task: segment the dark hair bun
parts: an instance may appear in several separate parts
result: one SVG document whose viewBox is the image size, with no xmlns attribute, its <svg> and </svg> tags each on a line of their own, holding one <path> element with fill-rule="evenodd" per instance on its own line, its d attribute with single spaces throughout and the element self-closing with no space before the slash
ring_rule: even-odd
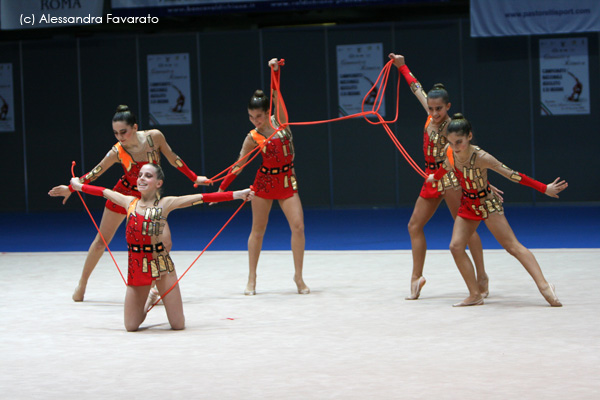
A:
<svg viewBox="0 0 600 400">
<path fill-rule="evenodd" d="M 130 109 L 127 105 L 119 105 L 117 108 L 112 120 L 113 122 L 117 122 L 121 121 L 125 123 L 130 126 L 137 124 L 137 119 Z"/>
<path fill-rule="evenodd" d="M 455 113 L 452 118 L 447 128 L 447 134 L 455 133 L 460 136 L 468 136 L 472 132 L 472 128 L 470 122 L 464 117 L 462 113 Z"/>
<path fill-rule="evenodd" d="M 265 94 L 263 90 L 257 89 L 253 94 L 248 104 L 248 109 L 251 110 L 261 109 L 268 112 L 270 104 L 269 99 Z"/>
<path fill-rule="evenodd" d="M 445 87 L 442 83 L 435 83 L 432 88 L 427 94 L 428 98 L 435 99 L 441 99 L 445 104 L 449 104 L 449 102 L 450 102 L 448 93 Z"/>
</svg>

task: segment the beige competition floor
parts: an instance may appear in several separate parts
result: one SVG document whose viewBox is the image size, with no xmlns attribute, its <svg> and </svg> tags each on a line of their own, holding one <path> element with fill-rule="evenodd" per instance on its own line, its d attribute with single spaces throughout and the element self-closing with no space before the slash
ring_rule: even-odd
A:
<svg viewBox="0 0 600 400">
<path fill-rule="evenodd" d="M 0 253 L 2 275 L 0 325 L 0 399 L 465 399 L 600 399 L 600 249 L 533 250 L 548 280 L 555 283 L 563 308 L 550 308 L 522 267 L 507 252 L 492 250 L 485 251 L 491 294 L 482 307 L 452 308 L 451 304 L 466 298 L 466 289 L 448 251 L 429 251 L 424 275 L 428 280 L 419 301 L 406 301 L 411 261 L 410 251 L 308 251 L 305 258 L 305 279 L 313 293 L 305 296 L 296 295 L 290 252 L 263 252 L 259 268 L 258 294 L 253 298 L 242 295 L 248 273 L 246 252 L 207 252 L 181 281 L 187 327 L 184 331 L 170 331 L 162 305 L 151 311 L 140 332 L 128 334 L 123 327 L 123 302 L 125 287 L 110 257 L 105 255 L 91 278 L 84 303 L 74 303 L 71 298 L 86 253 Z M 176 252 L 172 254 L 180 274 L 189 266 L 198 253 Z M 126 253 L 116 253 L 118 264 L 126 266 Z"/>
</svg>

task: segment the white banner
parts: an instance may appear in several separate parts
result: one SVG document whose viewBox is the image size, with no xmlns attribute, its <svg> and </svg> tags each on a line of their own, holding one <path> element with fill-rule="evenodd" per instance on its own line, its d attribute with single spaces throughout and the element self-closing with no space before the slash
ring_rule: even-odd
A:
<svg viewBox="0 0 600 400">
<path fill-rule="evenodd" d="M 15 132 L 14 109 L 13 82 L 13 68 L 12 63 L 0 64 L 0 132 Z"/>
<path fill-rule="evenodd" d="M 362 103 L 365 96 L 369 93 L 365 102 L 365 111 L 369 110 L 374 103 L 378 87 L 370 93 L 369 92 L 377 78 L 383 67 L 383 47 L 382 43 L 369 43 L 371 44 L 337 45 L 338 102 L 339 106 L 339 116 L 345 116 L 362 112 Z M 381 104 L 379 114 L 385 118 L 385 98 Z"/>
<path fill-rule="evenodd" d="M 186 125 L 192 123 L 191 89 L 189 57 L 188 52 L 178 54 L 147 55 L 149 108 L 150 125 Z"/>
<path fill-rule="evenodd" d="M 239 3 L 258 2 L 273 1 L 271 0 L 171 0 L 167 1 L 163 0 L 111 0 L 112 9 L 127 8 L 139 8 L 162 7 L 170 6 L 169 7 L 212 4 L 225 3 Z"/>
<path fill-rule="evenodd" d="M 197 15 L 216 12 L 257 12 L 260 5 L 267 7 L 274 0 L 167 0 L 112 0 L 112 9 L 117 13 L 132 15 L 136 15 L 149 12 L 160 15 Z"/>
<path fill-rule="evenodd" d="M 541 115 L 557 115 L 590 114 L 590 106 L 588 46 L 587 38 L 561 38 L 559 39 L 540 39 L 539 43 L 541 102 Z"/>
<path fill-rule="evenodd" d="M 273 9 L 310 8 L 316 9 L 336 6 L 345 7 L 366 6 L 373 5 L 424 2 L 432 3 L 439 2 L 447 2 L 451 0 L 309 0 L 311 1 L 303 0 L 111 0 L 112 9 L 172 7 L 190 6 L 192 12 L 194 6 L 209 6 L 213 5 L 221 8 L 226 11 L 231 7 L 232 11 L 240 7 L 252 7 L 258 4 L 266 4 Z"/>
<path fill-rule="evenodd" d="M 593 32 L 600 31 L 600 0 L 470 0 L 471 36 L 476 37 L 555 34 L 560 33 Z"/>
<path fill-rule="evenodd" d="M 34 28 L 55 28 L 65 26 L 99 24 L 103 23 L 103 0 L 0 0 L 0 28 L 3 30 L 12 30 Z"/>
<path fill-rule="evenodd" d="M 111 0 L 112 9 L 125 8 L 139 8 L 154 7 L 177 6 L 199 5 L 225 3 L 236 3 L 249 2 L 251 1 L 256 2 L 273 1 L 271 0 L 172 0 L 168 1 L 162 0 Z"/>
</svg>

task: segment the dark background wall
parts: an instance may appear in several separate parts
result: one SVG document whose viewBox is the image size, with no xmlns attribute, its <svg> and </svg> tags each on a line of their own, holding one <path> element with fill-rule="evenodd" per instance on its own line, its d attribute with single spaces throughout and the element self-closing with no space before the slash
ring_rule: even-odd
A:
<svg viewBox="0 0 600 400">
<path fill-rule="evenodd" d="M 77 161 L 76 174 L 93 169 L 115 142 L 110 120 L 118 104 L 128 104 L 139 117 L 141 129 L 148 128 L 147 54 L 190 53 L 193 125 L 160 127 L 172 148 L 199 174 L 213 176 L 235 161 L 246 133 L 252 128 L 245 107 L 255 88 L 269 88 L 268 59 L 275 57 L 287 59 L 282 74 L 282 90 L 292 122 L 319 120 L 337 117 L 336 45 L 382 42 L 385 54 L 392 51 L 405 55 L 410 68 L 427 90 L 436 82 L 443 82 L 450 92 L 453 112 L 463 112 L 473 123 L 477 144 L 511 167 L 547 183 L 559 176 L 569 181 L 569 189 L 561 195 L 561 202 L 595 202 L 600 200 L 600 179 L 594 168 L 600 150 L 598 96 L 600 86 L 599 33 L 571 35 L 588 38 L 591 115 L 541 117 L 539 108 L 540 100 L 538 46 L 540 36 L 471 39 L 468 18 L 459 16 L 433 20 L 359 23 L 336 25 L 273 27 L 203 31 L 190 26 L 183 32 L 163 33 L 100 32 L 82 37 L 75 35 L 56 35 L 50 38 L 5 39 L 0 41 L 0 63 L 13 63 L 16 131 L 2 134 L 0 165 L 5 181 L 6 211 L 49 211 L 81 207 L 72 198 L 66 206 L 46 195 L 52 186 L 69 182 L 71 161 Z M 296 166 L 303 203 L 308 207 L 392 207 L 413 205 L 423 180 L 407 165 L 382 128 L 357 118 L 332 124 L 293 127 L 297 153 Z M 400 92 L 400 116 L 392 129 L 413 158 L 422 165 L 422 130 L 427 114 L 402 81 Z M 506 191 L 505 199 L 513 204 L 555 201 L 492 173 L 492 182 Z M 182 194 L 194 190 L 187 179 L 173 168 L 166 166 L 168 194 Z M 123 171 L 116 165 L 96 182 L 111 188 Z M 250 185 L 256 170 L 256 162 L 231 187 Z M 386 116 L 395 113 L 392 92 L 387 94 Z M 89 199 L 92 208 L 101 208 L 101 199 Z M 395 85 L 395 70 L 390 81 Z"/>
</svg>

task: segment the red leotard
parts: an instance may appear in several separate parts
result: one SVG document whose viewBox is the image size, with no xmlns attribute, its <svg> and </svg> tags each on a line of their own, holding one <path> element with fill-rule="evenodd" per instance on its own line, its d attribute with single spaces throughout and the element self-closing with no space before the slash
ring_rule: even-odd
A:
<svg viewBox="0 0 600 400">
<path fill-rule="evenodd" d="M 154 207 L 147 209 L 145 214 L 137 213 L 135 211 L 138 199 L 134 199 L 131 203 L 127 212 L 128 215 L 126 229 L 126 240 L 128 244 L 128 276 L 127 285 L 132 286 L 143 286 L 150 285 L 153 280 L 160 279 L 161 274 L 174 271 L 174 265 L 169 255 L 166 251 L 161 243 L 156 243 L 161 231 L 161 226 L 164 226 L 164 219 L 162 216 L 162 208 Z"/>
<path fill-rule="evenodd" d="M 434 174 L 439 168 L 443 161 L 445 156 L 444 151 L 447 141 L 445 127 L 446 123 L 443 124 L 438 132 L 433 130 L 429 134 L 427 129 L 432 119 L 431 115 L 427 119 L 424 129 L 423 144 L 423 149 L 426 167 L 425 171 L 427 175 Z M 442 191 L 438 189 L 438 185 L 425 180 L 421 189 L 420 196 L 427 199 L 432 198 L 437 198 L 442 195 Z"/>
<path fill-rule="evenodd" d="M 470 178 L 468 171 L 466 177 L 464 173 L 457 169 L 455 173 L 463 189 L 463 193 L 461 199 L 461 204 L 458 211 L 458 215 L 464 218 L 478 221 L 486 219 L 492 211 L 503 215 L 503 206 L 499 199 L 492 191 L 487 180 L 483 181 L 485 186 L 482 188 L 476 185 L 476 180 L 479 180 L 479 177 Z"/>
<path fill-rule="evenodd" d="M 293 172 L 294 149 L 292 135 L 288 127 L 275 134 L 271 140 L 265 140 L 264 136 L 259 133 L 255 130 L 251 131 L 252 138 L 261 146 L 262 164 L 257 173 L 254 183 L 254 188 L 256 196 L 267 199 L 285 199 L 293 196 L 297 191 L 297 185 L 296 178 Z M 276 124 L 275 120 L 272 116 L 272 121 Z"/>
</svg>

